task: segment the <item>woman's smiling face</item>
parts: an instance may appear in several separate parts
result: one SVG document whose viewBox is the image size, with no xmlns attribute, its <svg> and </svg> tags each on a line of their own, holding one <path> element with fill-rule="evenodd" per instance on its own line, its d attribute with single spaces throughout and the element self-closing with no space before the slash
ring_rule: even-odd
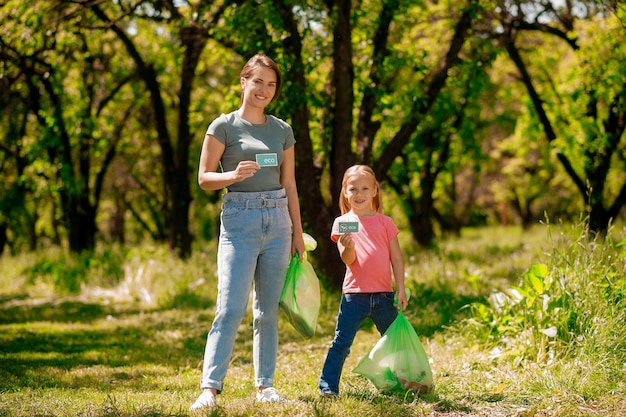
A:
<svg viewBox="0 0 626 417">
<path fill-rule="evenodd" d="M 263 66 L 259 66 L 253 70 L 249 78 L 241 78 L 241 84 L 244 94 L 244 103 L 254 107 L 259 107 L 264 108 L 270 103 L 276 94 L 277 84 L 277 78 L 276 73 L 271 69 Z"/>
</svg>

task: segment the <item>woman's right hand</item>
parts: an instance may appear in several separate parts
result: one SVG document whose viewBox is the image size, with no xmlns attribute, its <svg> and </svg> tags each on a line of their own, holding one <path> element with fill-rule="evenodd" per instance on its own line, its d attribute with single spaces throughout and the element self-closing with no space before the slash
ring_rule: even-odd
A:
<svg viewBox="0 0 626 417">
<path fill-rule="evenodd" d="M 257 162 L 251 161 L 245 160 L 247 161 L 241 161 L 233 173 L 233 178 L 235 182 L 240 182 L 253 176 L 260 167 Z"/>
</svg>

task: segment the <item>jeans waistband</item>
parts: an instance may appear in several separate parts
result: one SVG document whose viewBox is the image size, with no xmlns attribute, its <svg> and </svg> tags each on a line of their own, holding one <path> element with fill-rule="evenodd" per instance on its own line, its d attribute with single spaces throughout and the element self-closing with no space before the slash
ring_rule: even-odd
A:
<svg viewBox="0 0 626 417">
<path fill-rule="evenodd" d="M 278 190 L 255 192 L 228 192 L 222 196 L 222 206 L 235 206 L 249 208 L 261 208 L 286 207 L 288 203 L 285 190 L 283 188 Z"/>
</svg>

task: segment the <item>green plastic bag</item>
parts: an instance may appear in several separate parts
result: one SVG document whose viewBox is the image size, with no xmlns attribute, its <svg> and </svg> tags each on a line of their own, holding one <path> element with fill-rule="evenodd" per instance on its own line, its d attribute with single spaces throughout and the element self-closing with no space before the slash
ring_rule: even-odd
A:
<svg viewBox="0 0 626 417">
<path fill-rule="evenodd" d="M 419 391 L 426 392 L 431 390 L 433 386 L 433 377 L 428 357 L 414 329 L 403 314 L 399 312 L 397 317 L 373 348 L 369 352 L 352 371 L 368 378 L 381 391 L 391 392 L 396 391 Z"/>
<path fill-rule="evenodd" d="M 312 337 L 315 333 L 320 306 L 320 287 L 319 280 L 312 266 L 308 261 L 305 255 L 301 261 L 296 253 L 291 260 L 287 271 L 286 278 L 280 301 L 280 306 L 285 313 L 288 320 L 298 332 L 304 337 Z M 305 241 L 307 250 L 316 246 L 311 246 L 309 241 Z"/>
</svg>

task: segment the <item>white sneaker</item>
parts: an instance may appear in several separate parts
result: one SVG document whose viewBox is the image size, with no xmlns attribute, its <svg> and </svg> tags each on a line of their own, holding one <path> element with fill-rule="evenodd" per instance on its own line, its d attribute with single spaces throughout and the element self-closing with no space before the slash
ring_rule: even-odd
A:
<svg viewBox="0 0 626 417">
<path fill-rule="evenodd" d="M 189 410 L 192 411 L 199 410 L 205 408 L 214 407 L 216 404 L 216 398 L 214 394 L 209 390 L 204 390 L 201 394 L 190 408 Z"/>
<path fill-rule="evenodd" d="M 259 402 L 269 403 L 284 402 L 288 402 L 288 400 L 280 396 L 277 392 L 273 387 L 268 387 L 261 391 L 256 393 L 256 400 Z"/>
</svg>

